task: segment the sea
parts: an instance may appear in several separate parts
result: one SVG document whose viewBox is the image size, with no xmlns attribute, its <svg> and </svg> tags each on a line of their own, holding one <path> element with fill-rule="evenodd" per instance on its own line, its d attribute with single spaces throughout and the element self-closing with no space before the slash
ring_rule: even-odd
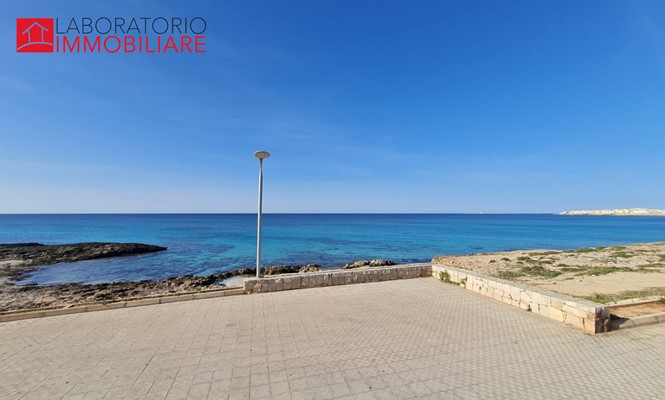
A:
<svg viewBox="0 0 665 400">
<path fill-rule="evenodd" d="M 317 263 L 324 267 L 334 267 L 349 262 L 366 259 L 387 259 L 401 263 L 430 261 L 437 254 L 458 255 L 524 249 L 565 249 L 665 241 L 665 217 L 564 216 L 547 214 L 267 214 L 263 216 L 262 251 L 262 265 Z M 63 263 L 42 267 L 23 277 L 18 284 L 95 283 L 160 279 L 185 274 L 204 275 L 254 266 L 256 254 L 256 214 L 82 214 L 8 215 L 0 215 L 0 243 L 37 242 L 47 244 L 60 244 L 82 242 L 135 242 L 167 246 L 167 251 L 145 255 Z"/>
</svg>

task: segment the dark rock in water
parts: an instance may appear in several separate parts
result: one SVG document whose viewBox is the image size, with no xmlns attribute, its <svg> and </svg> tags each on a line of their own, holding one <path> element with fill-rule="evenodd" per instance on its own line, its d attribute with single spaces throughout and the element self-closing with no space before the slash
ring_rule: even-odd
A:
<svg viewBox="0 0 665 400">
<path fill-rule="evenodd" d="M 34 269 L 34 267 L 64 262 L 69 262 L 112 257 L 136 255 L 167 250 L 166 247 L 136 243 L 107 243 L 91 242 L 89 243 L 82 243 L 58 245 L 47 245 L 35 243 L 0 244 L 0 275 L 14 277 Z"/>
<path fill-rule="evenodd" d="M 9 260 L 17 260 L 24 261 L 26 265 L 32 266 L 45 265 L 62 262 L 68 262 L 102 258 L 133 255 L 162 251 L 167 249 L 166 247 L 136 243 L 105 243 L 91 242 L 89 243 L 82 243 L 59 245 L 46 245 L 34 243 L 4 244 L 0 245 L 0 261 Z"/>
<path fill-rule="evenodd" d="M 395 263 L 389 260 L 375 259 L 377 260 L 362 260 L 351 263 L 345 264 L 341 267 L 344 269 L 352 269 L 366 267 L 388 266 L 395 265 Z"/>
</svg>

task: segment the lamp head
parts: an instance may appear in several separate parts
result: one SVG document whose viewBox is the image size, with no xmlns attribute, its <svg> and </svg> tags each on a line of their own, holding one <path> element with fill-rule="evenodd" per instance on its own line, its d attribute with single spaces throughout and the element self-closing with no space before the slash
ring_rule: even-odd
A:
<svg viewBox="0 0 665 400">
<path fill-rule="evenodd" d="M 254 154 L 255 157 L 261 160 L 265 159 L 270 157 L 270 153 L 266 151 L 255 151 Z"/>
</svg>

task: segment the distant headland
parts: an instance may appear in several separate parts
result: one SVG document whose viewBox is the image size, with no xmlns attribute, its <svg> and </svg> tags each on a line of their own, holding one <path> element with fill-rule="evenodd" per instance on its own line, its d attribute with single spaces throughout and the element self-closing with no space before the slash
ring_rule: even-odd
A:
<svg viewBox="0 0 665 400">
<path fill-rule="evenodd" d="M 631 209 L 611 209 L 589 210 L 577 210 L 565 211 L 558 214 L 560 215 L 595 215 L 618 216 L 665 216 L 665 210 L 661 209 L 629 208 Z"/>
</svg>

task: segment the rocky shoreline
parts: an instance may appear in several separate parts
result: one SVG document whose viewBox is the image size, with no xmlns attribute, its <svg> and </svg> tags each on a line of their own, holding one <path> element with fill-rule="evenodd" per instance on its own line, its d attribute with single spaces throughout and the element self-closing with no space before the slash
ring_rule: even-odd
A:
<svg viewBox="0 0 665 400">
<path fill-rule="evenodd" d="M 165 247 L 134 243 L 85 243 L 61 245 L 44 245 L 36 243 L 0 245 L 0 313 L 67 307 L 80 304 L 97 303 L 105 303 L 143 297 L 218 290 L 224 288 L 222 281 L 239 276 L 253 276 L 257 271 L 253 268 L 245 268 L 203 276 L 186 275 L 173 277 L 158 281 L 137 281 L 94 284 L 81 284 L 75 283 L 51 285 L 16 285 L 12 281 L 40 266 L 48 265 L 60 262 L 67 262 L 101 258 L 133 255 L 164 251 Z M 316 264 L 304 265 L 279 265 L 267 267 L 261 271 L 265 275 L 315 272 L 320 270 L 321 266 Z M 339 266 L 346 269 L 372 267 L 395 264 L 388 260 L 363 260 Z"/>
<path fill-rule="evenodd" d="M 33 310 L 37 309 L 65 307 L 79 304 L 112 302 L 157 295 L 169 295 L 223 289 L 221 282 L 230 277 L 255 274 L 255 269 L 246 268 L 235 271 L 223 272 L 205 276 L 188 275 L 173 277 L 158 281 L 136 281 L 95 284 L 81 284 L 77 283 L 48 285 L 16 285 L 10 282 L 6 282 L 0 286 L 0 313 Z M 277 266 L 273 268 L 266 268 L 265 275 L 311 271 L 315 267 L 311 265 L 303 266 Z"/>
<path fill-rule="evenodd" d="M 165 251 L 166 247 L 136 243 L 121 243 L 87 242 L 83 243 L 56 245 L 46 245 L 38 243 L 28 243 L 0 244 L 0 277 L 15 279 L 39 267 L 62 262 L 70 262 L 113 257 L 128 256 Z"/>
</svg>

